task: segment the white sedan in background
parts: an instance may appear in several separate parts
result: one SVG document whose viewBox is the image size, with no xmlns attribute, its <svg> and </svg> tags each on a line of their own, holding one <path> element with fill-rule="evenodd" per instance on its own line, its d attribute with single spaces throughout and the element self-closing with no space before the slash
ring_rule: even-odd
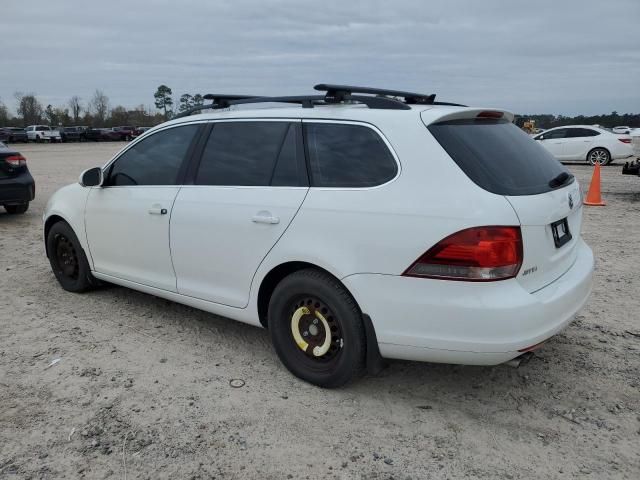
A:
<svg viewBox="0 0 640 480">
<path fill-rule="evenodd" d="M 614 134 L 602 128 L 592 126 L 576 125 L 551 128 L 538 135 L 532 137 L 560 161 L 586 161 L 593 165 L 597 163 L 605 165 L 616 159 L 623 159 L 633 156 L 633 151 L 631 145 L 631 137 L 627 135 Z"/>
</svg>

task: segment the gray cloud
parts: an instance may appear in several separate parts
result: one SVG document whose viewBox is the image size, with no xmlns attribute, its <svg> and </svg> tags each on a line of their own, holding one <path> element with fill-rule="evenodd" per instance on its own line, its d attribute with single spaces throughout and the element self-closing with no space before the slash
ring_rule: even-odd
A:
<svg viewBox="0 0 640 480">
<path fill-rule="evenodd" d="M 185 92 L 280 94 L 308 93 L 317 82 L 349 83 L 436 93 L 440 99 L 477 105 L 498 106 L 519 112 L 583 113 L 640 112 L 640 54 L 637 25 L 640 18 L 639 0 L 581 1 L 576 0 L 523 2 L 495 0 L 395 1 L 329 1 L 317 2 L 294 0 L 220 2 L 203 0 L 174 1 L 112 0 L 106 2 L 31 0 L 3 0 L 2 57 L 0 72 L 0 99 L 14 109 L 13 92 L 36 92 L 44 104 L 63 104 L 76 93 L 86 101 L 97 87 L 105 91 L 113 105 L 152 105 L 155 88 L 162 82 L 172 87 L 175 98 Z"/>
</svg>

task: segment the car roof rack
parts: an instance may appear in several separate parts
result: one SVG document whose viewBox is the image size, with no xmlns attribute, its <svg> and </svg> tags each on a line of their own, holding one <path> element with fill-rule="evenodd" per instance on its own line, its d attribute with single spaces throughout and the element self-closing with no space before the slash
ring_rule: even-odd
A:
<svg viewBox="0 0 640 480">
<path fill-rule="evenodd" d="M 252 98 L 257 98 L 256 96 L 248 95 L 239 95 L 217 94 L 207 94 L 203 96 L 203 100 L 212 100 L 216 104 L 224 104 L 229 101 L 239 100 L 243 99 Z M 222 108 L 224 107 L 219 107 Z"/>
<path fill-rule="evenodd" d="M 226 108 L 230 106 L 230 102 L 240 100 L 254 98 L 258 98 L 257 96 L 243 95 L 217 94 L 207 94 L 203 96 L 203 100 L 212 100 L 211 104 L 198 105 L 181 112 L 173 118 L 179 118 L 191 115 L 193 113 L 203 110 L 221 108 Z"/>
<path fill-rule="evenodd" d="M 372 94 L 383 97 L 399 97 L 404 99 L 404 103 L 411 104 L 432 104 L 435 100 L 435 94 L 422 94 L 410 92 L 356 86 L 329 84 L 316 84 L 313 89 L 320 91 L 327 91 L 326 96 L 336 102 L 343 101 L 348 98 L 354 93 Z"/>
<path fill-rule="evenodd" d="M 316 105 L 327 105 L 343 103 L 358 103 L 363 104 L 372 109 L 382 109 L 405 110 L 410 109 L 412 104 L 431 105 L 467 106 L 454 103 L 435 101 L 435 94 L 422 94 L 402 91 L 364 87 L 328 84 L 316 84 L 313 89 L 327 93 L 323 95 L 286 96 L 259 96 L 241 95 L 207 94 L 203 98 L 207 100 L 213 100 L 211 104 L 196 106 L 178 114 L 175 118 L 183 117 L 202 110 L 227 108 L 234 105 L 265 103 L 288 103 L 299 104 L 304 108 L 312 108 Z"/>
</svg>

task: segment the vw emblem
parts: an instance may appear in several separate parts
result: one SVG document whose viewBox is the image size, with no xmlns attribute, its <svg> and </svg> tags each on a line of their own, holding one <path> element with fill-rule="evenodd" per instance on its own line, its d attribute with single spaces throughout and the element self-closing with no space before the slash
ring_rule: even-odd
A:
<svg viewBox="0 0 640 480">
<path fill-rule="evenodd" d="M 568 197 L 568 202 L 570 209 L 573 209 L 574 203 L 573 199 L 571 194 L 569 192 Z"/>
</svg>

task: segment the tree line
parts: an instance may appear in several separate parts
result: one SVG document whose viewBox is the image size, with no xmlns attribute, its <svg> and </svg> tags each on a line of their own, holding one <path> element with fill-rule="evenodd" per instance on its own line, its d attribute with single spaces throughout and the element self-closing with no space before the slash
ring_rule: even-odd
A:
<svg viewBox="0 0 640 480">
<path fill-rule="evenodd" d="M 582 115 L 572 116 L 545 114 L 516 115 L 526 120 L 534 120 L 537 128 L 549 129 L 550 128 L 568 125 L 599 125 L 603 127 L 611 128 L 617 126 L 626 126 L 634 128 L 640 127 L 640 114 L 619 114 L 616 110 L 608 114 L 586 116 Z"/>
<path fill-rule="evenodd" d="M 112 107 L 108 96 L 101 90 L 97 89 L 89 100 L 85 101 L 77 95 L 70 97 L 66 103 L 62 105 L 43 104 L 35 93 L 16 92 L 14 95 L 17 107 L 15 116 L 0 98 L 0 126 L 24 127 L 29 125 L 44 124 L 52 126 L 64 126 L 79 125 L 95 127 L 108 127 L 128 125 L 137 126 L 154 126 L 173 117 L 175 113 L 173 107 L 172 90 L 165 85 L 160 85 L 154 95 L 156 112 L 142 104 L 131 109 L 120 105 Z M 203 95 L 186 93 L 181 95 L 178 101 L 177 111 L 181 112 L 204 103 Z"/>
<path fill-rule="evenodd" d="M 131 109 L 118 105 L 112 108 L 108 96 L 98 88 L 87 102 L 75 94 L 63 105 L 43 105 L 34 93 L 15 92 L 14 96 L 17 104 L 17 115 L 13 115 L 0 98 L 0 126 L 10 126 L 23 127 L 36 124 L 47 124 L 53 126 L 85 125 L 95 127 L 108 127 L 125 125 L 142 126 L 153 126 L 163 122 L 184 111 L 204 104 L 203 94 L 183 93 L 174 103 L 172 89 L 164 84 L 158 87 L 153 95 L 156 112 L 141 104 Z M 623 126 L 640 127 L 640 114 L 619 114 L 615 111 L 609 114 L 589 116 L 580 115 L 576 116 L 554 115 L 550 114 L 516 115 L 521 118 L 535 120 L 536 127 L 544 129 L 571 124 L 598 125 L 606 127 Z"/>
</svg>

